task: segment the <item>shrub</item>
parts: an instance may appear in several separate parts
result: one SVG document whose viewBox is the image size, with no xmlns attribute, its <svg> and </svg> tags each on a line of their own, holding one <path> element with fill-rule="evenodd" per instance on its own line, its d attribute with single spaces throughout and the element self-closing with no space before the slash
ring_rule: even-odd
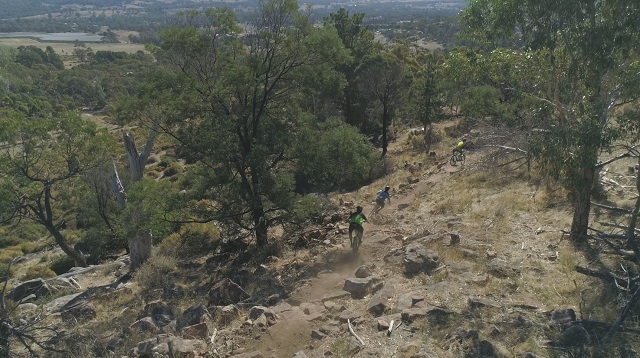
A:
<svg viewBox="0 0 640 358">
<path fill-rule="evenodd" d="M 177 265 L 177 262 L 175 258 L 171 256 L 160 254 L 155 254 L 136 271 L 134 278 L 143 292 L 149 292 L 155 289 L 161 289 L 168 286 L 171 282 L 170 274 L 174 271 Z"/>
<path fill-rule="evenodd" d="M 23 253 L 19 245 L 15 246 L 8 247 L 1 250 L 0 251 L 0 262 L 7 263 L 11 261 L 15 258 L 18 257 L 23 256 Z"/>
<path fill-rule="evenodd" d="M 298 174 L 308 178 L 323 190 L 348 189 L 358 188 L 371 179 L 371 172 L 377 158 L 377 153 L 369 141 L 353 127 L 335 119 L 323 124 L 319 128 L 309 125 L 303 130 L 301 143 L 297 149 L 298 159 Z"/>
<path fill-rule="evenodd" d="M 172 253 L 181 258 L 204 254 L 215 249 L 219 243 L 220 237 L 220 231 L 214 225 L 206 223 L 196 223 L 194 224 L 184 225 L 179 231 L 168 236 L 164 239 L 160 245 L 160 251 L 164 253 Z"/>
<path fill-rule="evenodd" d="M 55 277 L 56 273 L 48 267 L 43 265 L 36 265 L 28 268 L 25 274 L 22 278 L 23 281 L 39 278 L 46 278 Z"/>
<path fill-rule="evenodd" d="M 66 256 L 61 256 L 54 260 L 49 266 L 49 268 L 55 272 L 58 275 L 68 272 L 71 268 L 75 266 L 75 263 L 73 259 L 65 255 Z"/>
</svg>

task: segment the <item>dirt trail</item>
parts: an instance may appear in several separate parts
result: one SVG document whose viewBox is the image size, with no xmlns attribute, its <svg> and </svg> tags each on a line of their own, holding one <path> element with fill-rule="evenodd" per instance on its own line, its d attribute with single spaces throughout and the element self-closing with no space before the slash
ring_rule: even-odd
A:
<svg viewBox="0 0 640 358">
<path fill-rule="evenodd" d="M 448 155 L 438 158 L 438 165 L 434 164 L 420 174 L 407 172 L 407 177 L 418 178 L 418 182 L 407 186 L 397 194 L 398 186 L 392 189 L 392 204 L 385 207 L 375 218 L 371 218 L 365 226 L 364 240 L 357 255 L 351 255 L 346 233 L 341 247 L 333 248 L 329 254 L 333 257 L 344 257 L 328 265 L 325 270 L 309 280 L 293 293 L 286 302 L 274 307 L 279 317 L 277 323 L 246 347 L 246 352 L 259 350 L 268 357 L 290 357 L 300 350 L 310 357 L 322 357 L 328 350 L 336 351 L 336 345 L 340 345 L 340 341 L 325 339 L 320 341 L 311 337 L 311 331 L 337 324 L 334 319 L 343 309 L 355 311 L 369 322 L 372 318 L 366 311 L 367 300 L 352 300 L 342 288 L 346 279 L 353 277 L 357 268 L 362 265 L 373 266 L 374 276 L 382 280 L 392 276 L 395 283 L 411 285 L 395 265 L 388 264 L 383 260 L 388 253 L 403 246 L 405 239 L 416 232 L 420 223 L 415 216 L 415 206 L 428 199 L 430 192 L 447 183 L 453 174 L 463 170 L 464 166 L 449 166 Z M 402 334 L 398 334 L 395 350 L 402 341 Z M 372 205 L 364 205 L 365 214 L 372 210 Z M 329 301 L 335 303 L 326 303 L 326 298 L 339 297 Z M 371 327 L 367 327 L 372 334 L 378 333 Z M 474 154 L 470 154 L 466 160 L 473 160 Z M 355 356 L 367 356 L 365 351 Z M 378 352 L 376 356 L 385 356 L 385 353 Z M 343 336 L 350 337 L 346 331 Z"/>
</svg>

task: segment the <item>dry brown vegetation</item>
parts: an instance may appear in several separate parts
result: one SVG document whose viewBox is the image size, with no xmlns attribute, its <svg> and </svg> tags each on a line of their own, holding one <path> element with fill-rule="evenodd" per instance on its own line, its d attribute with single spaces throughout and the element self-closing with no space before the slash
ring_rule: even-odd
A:
<svg viewBox="0 0 640 358">
<path fill-rule="evenodd" d="M 304 304 L 321 307 L 325 320 L 333 320 L 345 308 L 361 315 L 354 328 L 367 344 L 364 348 L 353 350 L 352 337 L 342 324 L 339 331 L 320 340 L 311 339 L 310 332 L 328 321 L 308 322 L 286 310 L 279 315 L 279 324 L 271 328 L 254 328 L 243 324 L 247 317 L 242 310 L 232 322 L 221 322 L 215 316 L 210 325 L 221 332 L 218 343 L 211 346 L 207 356 L 220 357 L 259 350 L 267 356 L 288 357 L 301 349 L 310 357 L 369 357 L 412 356 L 418 352 L 429 357 L 474 357 L 472 343 L 457 333 L 475 331 L 479 339 L 491 342 L 497 357 L 520 357 L 526 351 L 541 357 L 579 357 L 577 350 L 550 348 L 550 342 L 560 339 L 562 331 L 551 319 L 551 311 L 572 308 L 580 319 L 612 323 L 630 295 L 597 279 L 576 273 L 576 265 L 587 267 L 597 261 L 609 267 L 628 266 L 615 255 L 607 255 L 604 246 L 596 242 L 590 247 L 577 247 L 562 233 L 570 226 L 571 210 L 565 192 L 554 184 L 543 180 L 518 162 L 503 166 L 519 155 L 483 145 L 481 139 L 493 136 L 495 129 L 475 129 L 471 139 L 479 142 L 468 154 L 465 166 L 452 167 L 447 162 L 455 138 L 445 135 L 452 123 L 438 125 L 439 140 L 432 149 L 437 156 L 426 156 L 404 132 L 392 146 L 388 163 L 392 169 L 385 178 L 354 192 L 331 195 L 331 200 L 364 204 L 366 213 L 370 212 L 375 191 L 387 184 L 392 186 L 392 204 L 366 226 L 365 237 L 359 257 L 350 257 L 344 223 L 324 231 L 321 240 L 302 235 L 323 227 L 310 226 L 291 233 L 281 231 L 270 252 L 251 251 L 247 254 L 219 255 L 205 252 L 187 259 L 157 255 L 141 269 L 135 280 L 124 288 L 105 292 L 91 299 L 98 310 L 95 320 L 69 328 L 86 354 L 100 356 L 109 341 L 118 337 L 124 339 L 114 354 L 126 354 L 137 342 L 154 335 L 132 332 L 127 329 L 148 302 L 162 298 L 162 288 L 172 285 L 179 287 L 185 294 L 168 302 L 183 309 L 197 302 L 207 302 L 206 289 L 224 277 L 233 277 L 248 271 L 243 288 L 256 300 L 265 299 L 278 286 L 287 291 L 280 301 L 296 307 Z M 330 308 L 319 301 L 322 296 L 341 290 L 345 278 L 351 277 L 360 264 L 374 265 L 373 274 L 396 289 L 389 304 L 391 314 L 404 293 L 415 292 L 431 304 L 451 312 L 450 318 L 443 322 L 425 320 L 404 325 L 389 337 L 375 330 L 376 318 L 367 312 L 368 296 L 363 299 L 339 298 Z M 412 242 L 419 242 L 438 255 L 440 266 L 435 272 L 406 277 L 400 265 L 387 261 L 387 256 Z M 583 355 L 592 357 L 633 357 L 640 348 L 640 341 L 635 333 L 619 333 L 613 340 L 603 343 L 594 334 Z M 612 185 L 603 189 L 608 200 L 631 206 L 633 193 Z M 624 218 L 596 209 L 593 216 L 594 224 L 616 220 L 624 223 Z M 606 175 L 622 181 L 627 162 L 611 165 Z M 106 269 L 95 277 L 96 283 L 105 283 L 116 278 Z M 480 298 L 489 303 L 481 307 L 470 305 L 471 298 Z M 423 164 L 411 171 L 404 168 L 404 161 Z M 504 262 L 503 274 L 496 274 L 495 259 Z M 450 245 L 450 233 L 459 234 L 460 244 Z M 160 248 L 169 253 L 175 238 Z M 637 317 L 632 317 L 626 325 L 635 328 Z M 344 215 L 352 208 L 339 208 Z M 82 285 L 90 285 L 90 279 L 85 279 Z"/>
</svg>

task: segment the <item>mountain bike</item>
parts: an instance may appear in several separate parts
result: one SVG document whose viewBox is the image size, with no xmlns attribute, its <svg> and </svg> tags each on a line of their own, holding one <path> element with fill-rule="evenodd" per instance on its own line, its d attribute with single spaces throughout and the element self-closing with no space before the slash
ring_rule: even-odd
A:
<svg viewBox="0 0 640 358">
<path fill-rule="evenodd" d="M 454 166 L 459 162 L 462 164 L 464 164 L 465 160 L 465 155 L 463 150 L 458 151 L 454 152 L 450 159 L 450 165 Z"/>
<path fill-rule="evenodd" d="M 355 230 L 355 235 L 352 237 L 350 237 L 350 242 L 352 250 L 354 253 L 357 252 L 362 241 L 362 239 L 363 233 L 357 230 Z"/>
</svg>

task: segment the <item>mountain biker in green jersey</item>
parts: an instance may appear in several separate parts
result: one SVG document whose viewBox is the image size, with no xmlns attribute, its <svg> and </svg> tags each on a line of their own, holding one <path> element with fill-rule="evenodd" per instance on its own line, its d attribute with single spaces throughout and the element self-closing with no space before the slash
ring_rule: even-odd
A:
<svg viewBox="0 0 640 358">
<path fill-rule="evenodd" d="M 352 234 L 354 230 L 358 232 L 362 238 L 364 229 L 362 225 L 364 222 L 368 222 L 367 218 L 363 212 L 363 208 L 357 205 L 356 212 L 350 214 L 348 221 L 349 221 L 349 234 L 350 242 L 352 239 Z"/>
<path fill-rule="evenodd" d="M 462 138 L 456 145 L 452 151 L 452 155 L 453 153 L 454 155 L 458 152 L 462 152 L 462 151 L 466 144 L 466 139 L 464 138 Z"/>
</svg>

